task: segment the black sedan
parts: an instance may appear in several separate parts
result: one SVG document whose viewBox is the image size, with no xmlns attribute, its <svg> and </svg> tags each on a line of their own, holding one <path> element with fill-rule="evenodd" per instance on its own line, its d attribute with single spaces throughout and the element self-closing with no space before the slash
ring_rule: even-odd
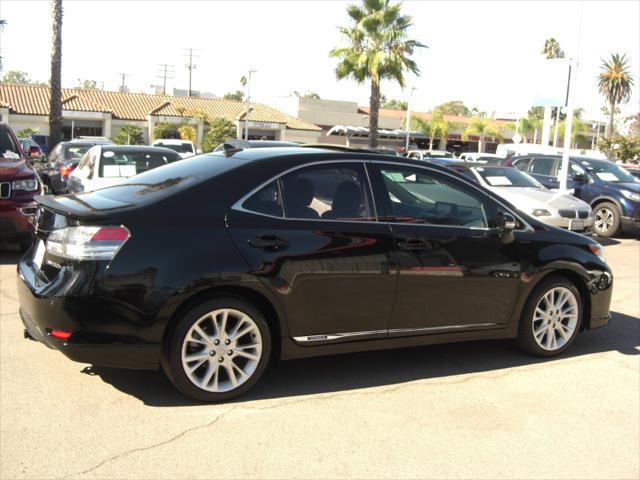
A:
<svg viewBox="0 0 640 480">
<path fill-rule="evenodd" d="M 160 365 L 178 389 L 188 396 L 207 401 L 222 401 L 246 392 L 259 380 L 271 358 L 288 359 L 339 353 L 492 338 L 514 338 L 525 351 L 541 356 L 559 355 L 571 345 L 579 331 L 607 325 L 613 278 L 600 245 L 589 238 L 542 224 L 479 185 L 441 166 L 374 154 L 309 148 L 259 148 L 241 151 L 235 148 L 172 163 L 125 180 L 123 184 L 87 193 L 57 197 L 37 197 L 37 240 L 18 265 L 20 310 L 26 336 L 38 340 L 81 363 L 156 370 Z"/>
</svg>

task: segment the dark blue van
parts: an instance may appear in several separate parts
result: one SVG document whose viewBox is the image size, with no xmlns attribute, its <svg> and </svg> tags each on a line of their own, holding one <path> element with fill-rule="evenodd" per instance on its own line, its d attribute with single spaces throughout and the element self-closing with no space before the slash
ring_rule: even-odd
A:
<svg viewBox="0 0 640 480">
<path fill-rule="evenodd" d="M 608 160 L 596 159 L 576 156 L 570 158 L 568 188 L 573 189 L 575 196 L 590 204 L 594 212 L 594 224 L 593 231 L 600 236 L 610 237 L 622 232 L 629 232 L 637 235 L 640 231 L 640 182 L 625 169 Z M 559 155 L 532 154 L 512 158 L 510 164 L 534 177 L 547 188 L 556 189 L 561 185 L 558 176 L 563 158 Z"/>
</svg>

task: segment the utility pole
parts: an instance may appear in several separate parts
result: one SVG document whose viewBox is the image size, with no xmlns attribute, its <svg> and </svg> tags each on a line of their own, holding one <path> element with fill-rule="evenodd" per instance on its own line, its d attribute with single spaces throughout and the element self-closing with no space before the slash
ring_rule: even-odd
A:
<svg viewBox="0 0 640 480">
<path fill-rule="evenodd" d="M 256 73 L 257 71 L 251 68 L 248 73 L 247 82 L 246 108 L 245 119 L 245 130 L 244 134 L 245 140 L 248 140 L 248 119 L 251 108 L 250 105 L 250 91 L 251 79 L 252 73 Z"/>
<path fill-rule="evenodd" d="M 130 77 L 132 75 L 125 73 L 118 73 L 117 75 L 121 76 L 122 80 L 121 81 L 120 91 L 122 92 L 126 92 L 127 90 L 126 84 L 125 83 L 125 79 L 126 77 Z"/>
<path fill-rule="evenodd" d="M 411 126 L 411 112 L 413 92 L 416 90 L 416 87 L 412 87 L 410 91 L 409 99 L 407 103 L 406 129 L 405 152 L 409 151 L 410 134 Z"/>
<path fill-rule="evenodd" d="M 155 78 L 162 78 L 163 82 L 163 88 L 162 92 L 164 96 L 166 93 L 166 83 L 167 79 L 171 79 L 175 78 L 172 75 L 174 74 L 173 65 L 165 64 L 158 64 L 159 70 L 160 68 L 159 74 Z"/>
<path fill-rule="evenodd" d="M 187 68 L 189 77 L 188 96 L 191 97 L 192 95 L 192 71 L 197 67 L 193 62 L 194 57 L 198 58 L 198 55 L 194 55 L 194 48 L 189 48 L 187 49 L 183 49 L 187 52 L 184 55 L 188 57 L 188 63 L 184 66 Z"/>
</svg>

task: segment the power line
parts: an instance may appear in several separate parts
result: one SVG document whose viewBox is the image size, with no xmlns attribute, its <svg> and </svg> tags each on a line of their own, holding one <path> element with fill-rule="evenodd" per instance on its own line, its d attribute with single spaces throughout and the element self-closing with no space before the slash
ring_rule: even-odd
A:
<svg viewBox="0 0 640 480">
<path fill-rule="evenodd" d="M 117 73 L 117 75 L 121 76 L 121 84 L 120 91 L 124 92 L 128 90 L 127 89 L 125 82 L 125 78 L 131 76 L 131 74 L 125 73 Z"/>
<path fill-rule="evenodd" d="M 160 68 L 159 74 L 155 78 L 163 78 L 163 89 L 162 91 L 163 95 L 166 94 L 166 83 L 167 79 L 173 79 L 174 70 L 173 65 L 165 64 L 158 64 L 159 70 Z"/>
<path fill-rule="evenodd" d="M 192 52 L 197 51 L 199 49 L 188 48 L 189 49 L 184 49 L 185 51 L 184 55 L 188 57 L 188 63 L 184 66 L 188 69 L 189 75 L 189 79 L 188 94 L 189 98 L 192 94 L 192 71 L 197 67 L 193 62 L 194 56 L 196 59 L 200 55 L 196 55 Z"/>
</svg>

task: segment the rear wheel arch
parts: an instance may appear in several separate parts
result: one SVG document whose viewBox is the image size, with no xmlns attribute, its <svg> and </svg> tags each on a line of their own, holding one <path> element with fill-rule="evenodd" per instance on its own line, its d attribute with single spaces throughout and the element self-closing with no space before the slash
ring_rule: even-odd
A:
<svg viewBox="0 0 640 480">
<path fill-rule="evenodd" d="M 242 286 L 228 286 L 214 287 L 195 293 L 187 298 L 175 309 L 168 322 L 163 333 L 162 342 L 162 357 L 164 358 L 167 349 L 168 343 L 180 319 L 188 312 L 198 305 L 208 300 L 225 297 L 234 297 L 250 303 L 263 314 L 269 327 L 273 342 L 272 353 L 278 359 L 280 350 L 280 338 L 283 333 L 287 331 L 283 318 L 274 305 L 267 297 L 253 289 Z"/>
</svg>

